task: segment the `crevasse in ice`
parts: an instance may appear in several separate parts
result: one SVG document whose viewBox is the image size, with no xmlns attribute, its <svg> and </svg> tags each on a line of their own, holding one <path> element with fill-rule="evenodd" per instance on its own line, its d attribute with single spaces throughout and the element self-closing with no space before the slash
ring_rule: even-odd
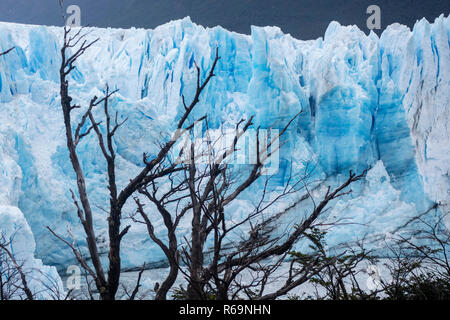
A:
<svg viewBox="0 0 450 320">
<path fill-rule="evenodd" d="M 399 24 L 390 25 L 379 37 L 373 33 L 367 35 L 355 26 L 342 26 L 335 21 L 330 24 L 323 38 L 301 42 L 275 27 L 252 27 L 250 35 L 236 34 L 220 27 L 205 28 L 194 23 L 188 18 L 168 23 L 153 30 L 133 29 L 128 30 L 91 28 L 88 39 L 101 38 L 78 62 L 71 79 L 71 94 L 76 102 L 85 106 L 93 95 L 101 96 L 106 84 L 120 90 L 113 100 L 113 108 L 129 120 L 115 140 L 118 156 L 118 179 L 121 186 L 140 168 L 143 151 L 152 153 L 160 138 L 171 129 L 182 111 L 181 93 L 191 97 L 195 88 L 195 62 L 206 72 L 213 62 L 216 46 L 221 57 L 214 77 L 204 92 L 192 118 L 208 113 L 210 127 L 235 124 L 239 119 L 255 115 L 255 123 L 265 128 L 280 128 L 301 109 L 303 114 L 289 129 L 287 140 L 280 153 L 280 166 L 273 183 L 281 185 L 286 181 L 291 163 L 296 171 L 313 162 L 315 169 L 314 176 L 332 184 L 342 181 L 351 169 L 356 172 L 371 168 L 365 180 L 354 187 L 353 193 L 336 201 L 328 215 L 352 221 L 329 235 L 331 243 L 345 242 L 367 234 L 388 234 L 416 215 L 428 211 L 438 202 L 438 211 L 444 212 L 449 209 L 450 121 L 450 19 L 442 15 L 432 23 L 421 19 L 412 30 Z M 71 253 L 44 228 L 48 225 L 63 235 L 68 223 L 82 245 L 84 239 L 70 195 L 70 189 L 75 189 L 75 179 L 65 147 L 65 137 L 58 93 L 59 52 L 62 36 L 62 28 L 0 23 L 0 51 L 15 46 L 16 50 L 0 59 L 0 205 L 12 212 L 22 211 L 36 238 L 36 255 L 46 263 L 61 267 L 73 261 Z M 97 138 L 92 136 L 85 139 L 79 148 L 95 213 L 100 250 L 107 250 L 104 208 L 107 204 L 105 164 L 99 152 L 93 152 Z M 139 265 L 145 261 L 160 261 L 163 253 L 149 240 L 143 227 L 135 224 L 123 244 L 123 260 L 125 268 Z M 285 221 L 288 225 L 306 210 L 298 206 L 292 209 Z M 249 205 L 244 196 L 234 207 L 235 215 L 242 214 Z M 125 210 L 125 215 L 135 210 L 131 204 Z"/>
</svg>

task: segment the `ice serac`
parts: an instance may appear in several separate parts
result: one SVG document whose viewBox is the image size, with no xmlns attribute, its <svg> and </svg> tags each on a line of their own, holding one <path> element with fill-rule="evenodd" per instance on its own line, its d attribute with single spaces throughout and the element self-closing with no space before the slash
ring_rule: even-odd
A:
<svg viewBox="0 0 450 320">
<path fill-rule="evenodd" d="M 216 47 L 221 57 L 214 77 L 203 94 L 193 116 L 208 114 L 210 127 L 231 126 L 241 119 L 255 114 L 255 123 L 265 128 L 281 128 L 293 115 L 302 110 L 302 116 L 289 128 L 287 143 L 281 148 L 279 169 L 273 184 L 282 185 L 288 177 L 290 164 L 297 173 L 313 163 L 315 176 L 333 185 L 343 180 L 350 169 L 357 172 L 371 167 L 367 179 L 355 186 L 353 193 L 335 203 L 330 215 L 353 221 L 329 236 L 334 244 L 369 234 L 392 232 L 415 216 L 433 208 L 440 212 L 448 211 L 450 200 L 450 134 L 449 130 L 450 114 L 450 19 L 442 14 L 432 24 L 425 20 L 418 21 L 412 31 L 399 24 L 390 25 L 379 38 L 374 32 L 367 35 L 355 26 L 342 26 L 335 21 L 330 24 L 323 38 L 301 42 L 275 27 L 252 27 L 250 35 L 237 34 L 219 27 L 205 28 L 185 19 L 171 22 L 152 30 L 91 29 L 88 39 L 101 38 L 78 62 L 71 79 L 71 96 L 84 107 L 93 95 L 101 96 L 107 82 L 112 89 L 121 89 L 111 103 L 120 116 L 130 118 L 116 138 L 119 186 L 123 186 L 141 165 L 142 152 L 154 152 L 159 139 L 170 131 L 183 110 L 181 96 L 191 97 L 195 89 L 195 61 L 205 73 L 213 62 Z M 47 224 L 63 235 L 68 223 L 83 247 L 83 237 L 70 196 L 70 189 L 76 189 L 75 179 L 65 146 L 65 137 L 58 93 L 59 50 L 62 36 L 62 28 L 0 23 L 0 51 L 15 46 L 16 50 L 0 59 L 0 205 L 16 203 L 28 222 L 37 240 L 37 255 L 47 263 L 62 267 L 73 259 L 71 252 L 44 230 Z M 100 154 L 92 151 L 97 139 L 90 135 L 79 147 L 88 187 L 94 206 L 100 252 L 107 252 L 106 220 L 103 208 L 107 207 L 105 164 Z M 164 255 L 149 241 L 143 226 L 134 225 L 123 244 L 124 267 L 131 267 L 150 261 L 160 261 Z M 285 222 L 289 224 L 306 211 L 300 205 L 290 210 Z M 236 215 L 242 214 L 250 203 L 243 197 L 233 211 Z M 125 208 L 125 215 L 135 210 L 131 205 Z M 156 221 L 158 232 L 162 231 L 161 221 Z M 189 222 L 182 226 L 187 230 Z"/>
</svg>

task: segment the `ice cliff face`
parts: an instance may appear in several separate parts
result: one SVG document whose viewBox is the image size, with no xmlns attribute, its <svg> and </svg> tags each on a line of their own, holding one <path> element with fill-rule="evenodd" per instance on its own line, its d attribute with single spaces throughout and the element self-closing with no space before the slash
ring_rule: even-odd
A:
<svg viewBox="0 0 450 320">
<path fill-rule="evenodd" d="M 289 129 L 288 142 L 281 151 L 280 166 L 274 183 L 282 185 L 287 177 L 291 162 L 298 168 L 314 162 L 316 176 L 330 183 L 338 182 L 351 169 L 357 172 L 371 166 L 367 179 L 355 188 L 355 192 L 336 203 L 330 215 L 351 219 L 355 224 L 344 227 L 330 237 L 333 242 L 341 242 L 366 234 L 393 232 L 415 215 L 428 211 L 438 202 L 440 211 L 448 210 L 450 202 L 450 49 L 450 19 L 441 16 L 432 23 L 422 20 L 412 29 L 396 24 L 389 26 L 379 39 L 374 33 L 367 35 L 355 27 L 330 23 L 324 37 L 313 41 L 301 41 L 284 34 L 276 27 L 253 27 L 250 36 L 233 33 L 219 27 L 208 29 L 192 23 L 189 18 L 168 23 L 153 30 L 92 29 L 89 38 L 101 37 L 100 41 L 81 58 L 72 76 L 71 96 L 85 106 L 93 95 L 100 96 L 105 84 L 120 90 L 113 102 L 113 108 L 130 119 L 115 140 L 119 156 L 119 181 L 124 185 L 141 164 L 141 153 L 152 151 L 161 135 L 168 132 L 182 109 L 181 93 L 191 97 L 195 84 L 195 60 L 204 71 L 210 67 L 217 47 L 221 58 L 214 77 L 203 95 L 194 115 L 208 114 L 211 127 L 234 124 L 242 117 L 253 115 L 263 128 L 282 127 L 291 116 L 303 109 L 302 117 Z M 70 224 L 82 243 L 83 237 L 68 190 L 75 189 L 74 176 L 65 147 L 65 137 L 59 99 L 59 51 L 62 33 L 61 28 L 0 23 L 0 51 L 16 45 L 16 50 L 0 59 L 0 205 L 21 209 L 33 232 L 37 243 L 37 255 L 47 263 L 63 267 L 72 259 L 71 253 L 44 229 L 48 224 L 64 235 L 66 224 Z M 107 206 L 105 165 L 99 152 L 91 152 L 96 144 L 95 137 L 89 137 L 79 146 L 90 192 L 97 209 L 95 218 L 100 228 L 105 228 L 105 218 L 102 208 Z M 123 245 L 124 266 L 134 266 L 146 261 L 157 261 L 164 256 L 149 240 L 141 226 L 134 226 Z M 106 245 L 105 231 L 98 233 L 100 243 Z M 298 214 L 303 210 L 294 208 L 290 216 Z"/>
</svg>

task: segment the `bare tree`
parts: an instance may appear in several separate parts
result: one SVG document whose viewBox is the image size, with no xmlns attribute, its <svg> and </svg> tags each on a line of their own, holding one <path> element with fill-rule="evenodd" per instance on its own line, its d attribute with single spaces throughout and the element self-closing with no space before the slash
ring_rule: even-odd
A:
<svg viewBox="0 0 450 320">
<path fill-rule="evenodd" d="M 253 117 L 237 123 L 231 145 L 219 150 L 211 147 L 224 137 L 219 136 L 215 142 L 208 139 L 206 148 L 189 141 L 182 150 L 188 161 L 182 167 L 182 171 L 168 176 L 170 183 L 163 193 L 156 179 L 142 186 L 139 191 L 157 210 L 163 219 L 169 241 L 169 247 L 155 234 L 154 227 L 140 199 L 135 197 L 138 215 L 143 218 L 141 222 L 146 224 L 151 239 L 160 246 L 169 261 L 170 269 L 169 275 L 157 294 L 157 299 L 163 299 L 177 278 L 177 270 L 183 273 L 189 285 L 184 295 L 186 299 L 224 299 L 235 298 L 242 293 L 253 299 L 272 299 L 285 294 L 306 281 L 326 266 L 318 260 L 306 268 L 294 272 L 293 264 L 285 285 L 276 292 L 266 295 L 262 294 L 270 276 L 285 260 L 294 243 L 304 235 L 314 224 L 329 202 L 350 192 L 344 191 L 350 184 L 361 179 L 366 174 L 356 175 L 351 172 L 349 179 L 335 190 L 329 188 L 324 198 L 307 218 L 295 227 L 294 231 L 284 239 L 273 237 L 269 226 L 274 218 L 264 219 L 264 213 L 285 197 L 306 190 L 302 200 L 311 198 L 306 183 L 308 175 L 296 180 L 291 174 L 283 191 L 275 196 L 269 190 L 270 176 L 265 182 L 262 194 L 254 210 L 239 221 L 232 220 L 227 208 L 235 201 L 261 177 L 266 163 L 280 147 L 279 141 L 300 113 L 290 119 L 280 132 L 267 143 L 261 142 L 259 127 L 255 133 L 255 147 L 256 163 L 248 166 L 236 174 L 236 166 L 229 165 L 227 160 L 235 155 L 239 141 L 253 124 Z M 191 216 L 190 240 L 185 238 L 184 246 L 178 243 L 177 238 L 179 221 L 187 215 Z M 252 230 L 249 237 L 242 240 L 237 247 L 228 241 L 239 228 L 249 224 Z M 241 284 L 242 275 L 250 272 L 259 275 L 249 284 Z M 271 265 L 266 260 L 278 256 L 278 261 Z M 212 239 L 212 248 L 206 245 L 208 239 Z M 205 158 L 209 160 L 206 164 L 197 162 Z M 259 287 L 259 295 L 253 292 L 254 287 Z M 203 119 L 208 127 L 207 118 Z M 181 265 L 187 266 L 187 272 Z"/>
<path fill-rule="evenodd" d="M 450 280 L 448 255 L 450 250 L 450 234 L 444 223 L 445 215 L 437 214 L 431 216 L 432 210 L 424 213 L 411 220 L 417 222 L 412 229 L 408 229 L 406 225 L 401 228 L 387 240 L 383 244 L 384 251 L 375 254 L 374 250 L 366 250 L 363 246 L 373 244 L 374 241 L 360 240 L 357 246 L 347 246 L 343 254 L 336 259 L 309 281 L 321 289 L 323 293 L 316 292 L 314 299 L 351 300 L 383 299 L 388 300 L 444 300 L 450 298 Z M 310 259 L 313 255 L 319 255 L 326 259 L 330 258 L 323 249 L 322 241 L 314 240 L 316 250 L 306 257 Z M 372 287 L 366 287 L 360 282 L 367 282 L 369 276 L 372 281 Z M 300 264 L 306 256 L 298 254 Z"/>
<path fill-rule="evenodd" d="M 322 260 L 325 267 L 308 281 L 316 288 L 314 297 L 310 292 L 309 297 L 316 299 L 346 300 L 363 299 L 372 299 L 376 297 L 376 292 L 368 292 L 361 287 L 359 278 L 365 271 L 364 267 L 367 263 L 371 264 L 376 263 L 376 258 L 372 256 L 372 251 L 365 249 L 366 239 L 362 239 L 354 244 L 348 244 L 342 249 L 335 248 L 331 249 L 326 246 L 325 239 L 327 232 L 315 228 L 306 236 L 311 242 L 312 253 L 304 254 L 293 252 L 295 262 L 301 265 L 305 264 L 318 257 Z"/>
<path fill-rule="evenodd" d="M 16 233 L 12 234 L 8 238 L 3 231 L 0 235 L 0 300 L 34 300 L 42 298 L 44 295 L 46 299 L 57 300 L 65 300 L 70 296 L 71 292 L 64 293 L 63 289 L 60 285 L 59 278 L 54 278 L 40 269 L 24 264 L 28 261 L 18 258 L 14 251 Z"/>
<path fill-rule="evenodd" d="M 13 240 L 7 240 L 3 232 L 0 236 L 0 300 L 4 300 L 15 299 L 19 296 L 25 295 L 25 299 L 30 300 L 34 300 L 34 296 L 29 287 L 26 273 L 23 267 L 23 262 L 19 262 L 9 248 Z"/>
<path fill-rule="evenodd" d="M 28 300 L 33 300 L 33 294 L 29 288 L 27 278 L 23 270 L 23 263 L 19 263 L 10 250 L 9 250 L 12 240 L 7 241 L 5 236 L 2 232 L 0 235 L 0 300 L 8 300 L 18 295 L 20 291 L 23 292 Z M 3 52 L 0 52 L 0 57 L 9 53 L 16 47 L 13 47 Z M 22 285 L 18 284 L 19 281 Z"/>
<path fill-rule="evenodd" d="M 175 164 L 162 168 L 162 163 L 184 130 L 190 130 L 193 125 L 185 125 L 190 114 L 199 101 L 200 95 L 210 80 L 214 76 L 213 71 L 218 60 L 217 56 L 207 78 L 200 85 L 200 71 L 197 66 L 198 74 L 198 88 L 191 103 L 187 105 L 183 96 L 185 110 L 177 126 L 177 131 L 171 140 L 162 145 L 156 156 L 151 160 L 145 153 L 143 159 L 144 167 L 136 176 L 130 177 L 129 182 L 122 190 L 118 189 L 116 178 L 116 154 L 113 142 L 114 136 L 126 120 L 119 122 L 117 112 L 113 121 L 111 118 L 108 103 L 111 97 L 117 90 L 110 92 L 107 86 L 104 98 L 93 97 L 77 125 L 72 124 L 72 111 L 82 106 L 72 104 L 72 98 L 69 92 L 69 84 L 68 77 L 75 68 L 75 64 L 80 57 L 99 40 L 87 41 L 88 33 L 82 27 L 76 31 L 64 26 L 64 36 L 61 51 L 60 86 L 61 105 L 63 113 L 67 145 L 73 169 L 76 175 L 78 197 L 72 190 L 72 198 L 85 233 L 91 261 L 93 268 L 89 265 L 77 247 L 74 236 L 70 241 L 57 234 L 48 226 L 49 231 L 71 248 L 75 256 L 80 264 L 94 280 L 101 299 L 108 300 L 114 299 L 118 288 L 121 269 L 120 246 L 122 240 L 129 230 L 129 225 L 121 229 L 122 210 L 126 202 L 138 189 L 154 180 L 168 175 L 179 170 Z M 107 188 L 110 199 L 110 204 L 107 217 L 108 223 L 109 251 L 108 256 L 109 268 L 106 276 L 101 260 L 96 240 L 95 227 L 93 220 L 93 212 L 86 186 L 85 175 L 81 166 L 77 148 L 82 139 L 93 132 L 98 137 L 98 147 L 107 164 L 108 182 Z M 105 120 L 99 122 L 94 118 L 93 109 L 103 103 Z M 90 126 L 86 131 L 81 132 L 89 120 Z M 104 125 L 105 131 L 100 130 L 100 125 Z"/>
<path fill-rule="evenodd" d="M 331 201 L 344 195 L 349 194 L 352 190 L 346 191 L 344 190 L 353 183 L 361 179 L 365 176 L 365 171 L 358 176 L 350 171 L 349 178 L 342 184 L 333 190 L 329 186 L 322 200 L 316 205 L 310 194 L 306 185 L 303 185 L 306 190 L 306 196 L 313 200 L 314 208 L 310 214 L 296 225 L 291 232 L 285 231 L 288 235 L 284 237 L 276 238 L 268 245 L 264 243 L 255 245 L 251 234 L 248 243 L 252 244 L 249 247 L 239 248 L 233 252 L 227 254 L 225 261 L 216 266 L 217 271 L 212 274 L 217 278 L 216 274 L 223 271 L 225 275 L 228 275 L 228 281 L 223 282 L 229 285 L 231 279 L 235 280 L 236 276 L 246 270 L 255 270 L 260 272 L 262 276 L 256 278 L 255 284 L 259 287 L 256 293 L 248 288 L 242 287 L 239 282 L 235 283 L 234 296 L 240 291 L 245 289 L 248 298 L 262 300 L 275 299 L 285 295 L 297 287 L 309 281 L 312 277 L 331 265 L 336 262 L 339 256 L 327 259 L 322 256 L 318 255 L 313 256 L 312 259 L 298 267 L 296 259 L 291 260 L 284 283 L 273 292 L 265 293 L 265 288 L 272 273 L 274 273 L 285 260 L 286 256 L 291 254 L 292 247 L 299 240 L 306 237 L 310 238 L 309 233 L 317 227 L 318 221 L 322 213 L 326 211 L 326 207 Z M 268 269 L 264 261 L 269 258 L 276 258 L 274 263 L 270 264 Z"/>
<path fill-rule="evenodd" d="M 417 223 L 413 230 L 402 230 L 403 234 L 400 233 L 393 236 L 390 243 L 386 243 L 385 247 L 389 249 L 390 257 L 383 262 L 382 266 L 387 269 L 390 276 L 386 279 L 381 278 L 380 283 L 380 294 L 383 298 L 393 300 L 450 300 L 450 233 L 444 222 L 447 216 L 440 213 L 433 215 L 430 211 L 423 215 L 417 216 L 415 220 Z"/>
<path fill-rule="evenodd" d="M 426 216 L 420 216 L 416 218 L 421 227 L 412 231 L 413 237 L 399 235 L 395 236 L 401 246 L 402 245 L 404 250 L 408 250 L 413 253 L 413 255 L 419 258 L 433 268 L 434 272 L 444 278 L 450 279 L 450 231 L 446 226 L 444 220 L 448 217 L 445 214 L 439 215 L 426 218 Z"/>
<path fill-rule="evenodd" d="M 180 206 L 189 196 L 185 193 L 188 191 L 187 178 L 183 176 L 185 168 L 180 161 L 183 149 L 181 150 L 174 162 L 170 153 L 166 152 L 161 156 L 154 179 L 144 179 L 138 188 L 138 192 L 153 204 L 156 208 L 156 210 L 162 218 L 167 231 L 168 245 L 155 234 L 154 227 L 149 217 L 144 208 L 144 204 L 139 200 L 139 196 L 134 198 L 137 205 L 137 214 L 144 220 L 139 220 L 132 216 L 134 221 L 146 224 L 149 236 L 163 251 L 169 263 L 169 274 L 156 291 L 156 300 L 166 300 L 168 292 L 172 287 L 178 276 L 179 264 L 179 255 L 177 235 L 176 231 L 179 223 L 182 218 L 190 209 L 191 205 L 181 208 Z M 196 65 L 197 75 L 197 85 L 195 95 L 190 105 L 186 104 L 184 94 L 182 97 L 185 112 L 178 124 L 176 131 L 170 143 L 172 148 L 173 143 L 181 140 L 184 133 L 188 132 L 194 128 L 196 124 L 206 119 L 205 115 L 183 129 L 183 122 L 185 122 L 188 115 L 198 102 L 202 92 L 212 77 L 214 77 L 214 71 L 219 59 L 218 52 L 216 48 L 216 55 L 206 79 L 202 81 L 200 68 Z M 158 195 L 160 179 L 171 184 L 168 191 L 160 196 Z M 169 205 L 177 204 L 174 208 L 175 214 L 170 213 Z M 144 154 L 144 163 L 149 162 Z M 166 150 L 167 146 L 162 146 L 162 150 Z M 157 174 L 161 172 L 165 174 Z"/>
</svg>

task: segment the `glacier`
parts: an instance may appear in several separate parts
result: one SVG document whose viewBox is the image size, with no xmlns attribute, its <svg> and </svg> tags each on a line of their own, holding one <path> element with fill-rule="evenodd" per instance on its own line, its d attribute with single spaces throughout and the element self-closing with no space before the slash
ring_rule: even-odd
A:
<svg viewBox="0 0 450 320">
<path fill-rule="evenodd" d="M 432 211 L 439 215 L 450 211 L 450 18 L 442 15 L 431 23 L 424 19 L 417 22 L 412 30 L 400 24 L 389 25 L 379 38 L 373 31 L 367 35 L 355 26 L 344 26 L 332 21 L 321 39 L 305 41 L 298 40 L 276 27 L 252 27 L 250 35 L 234 33 L 219 27 L 205 28 L 192 22 L 189 17 L 162 25 L 153 30 L 88 28 L 88 39 L 101 38 L 79 61 L 71 77 L 71 94 L 77 104 L 85 106 L 94 95 L 101 96 L 106 84 L 119 91 L 112 100 L 112 107 L 121 117 L 129 119 L 116 138 L 119 185 L 125 185 L 130 177 L 142 166 L 142 152 L 153 153 L 159 139 L 170 130 L 182 111 L 181 93 L 191 97 L 195 89 L 195 62 L 206 72 L 213 62 L 216 47 L 221 58 L 215 76 L 205 90 L 192 117 L 208 114 L 210 127 L 231 126 L 240 119 L 255 115 L 255 123 L 264 128 L 280 128 L 299 111 L 304 111 L 287 133 L 287 142 L 280 151 L 280 166 L 273 183 L 281 186 L 287 179 L 291 164 L 297 171 L 314 162 L 314 177 L 333 185 L 344 179 L 350 169 L 357 172 L 371 167 L 365 180 L 354 186 L 354 192 L 335 202 L 329 215 L 353 221 L 329 235 L 329 243 L 340 243 L 370 234 L 388 235 L 419 214 Z M 61 27 L 54 27 L 0 23 L 0 52 L 15 46 L 15 50 L 0 59 L 0 229 L 11 228 L 4 221 L 9 215 L 22 213 L 36 240 L 35 257 L 63 272 L 74 261 L 71 251 L 48 233 L 44 226 L 50 226 L 61 234 L 66 234 L 66 225 L 70 226 L 82 246 L 84 237 L 69 193 L 76 185 L 65 142 L 64 127 L 59 98 L 59 54 L 63 32 Z M 95 151 L 96 137 L 86 137 L 79 147 L 89 193 L 95 205 L 95 218 L 100 252 L 107 251 L 106 221 L 103 209 L 107 204 L 105 164 L 101 155 Z M 160 263 L 165 256 L 149 239 L 142 225 L 133 225 L 123 244 L 123 267 L 132 268 L 146 262 Z M 294 205 L 283 223 L 288 224 L 305 209 Z M 242 214 L 248 204 L 243 198 L 234 209 L 236 215 Z M 124 211 L 130 213 L 135 209 L 129 204 Z M 32 257 L 34 248 L 29 248 Z"/>
</svg>

